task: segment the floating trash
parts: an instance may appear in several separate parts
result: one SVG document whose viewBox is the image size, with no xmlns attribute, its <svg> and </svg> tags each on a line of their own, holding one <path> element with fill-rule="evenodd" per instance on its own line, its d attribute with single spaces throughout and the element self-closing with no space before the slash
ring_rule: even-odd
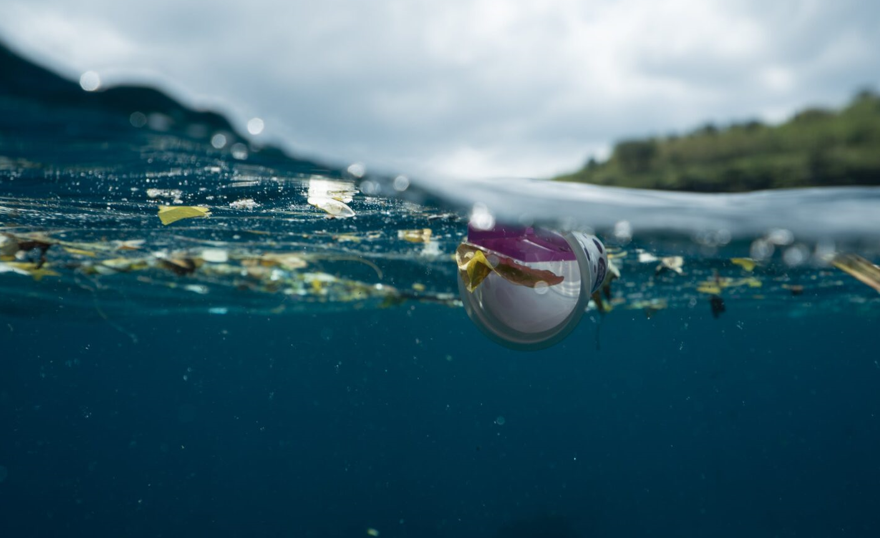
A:
<svg viewBox="0 0 880 538">
<path fill-rule="evenodd" d="M 830 262 L 833 266 L 845 272 L 863 283 L 880 292 L 880 267 L 873 264 L 864 258 L 855 254 L 839 254 L 833 258 Z"/>
<path fill-rule="evenodd" d="M 181 220 L 193 218 L 205 218 L 210 216 L 210 208 L 199 206 L 159 206 L 159 210 L 158 215 L 163 225 L 168 225 Z"/>
</svg>

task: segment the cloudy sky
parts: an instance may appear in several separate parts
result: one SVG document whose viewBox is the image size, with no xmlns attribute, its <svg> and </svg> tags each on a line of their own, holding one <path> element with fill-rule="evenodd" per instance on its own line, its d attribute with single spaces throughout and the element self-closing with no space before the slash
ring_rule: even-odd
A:
<svg viewBox="0 0 880 538">
<path fill-rule="evenodd" d="M 265 119 L 264 139 L 278 141 L 302 155 L 321 156 L 340 163 L 359 161 L 388 172 L 458 177 L 542 177 L 577 168 L 591 155 L 602 157 L 619 138 L 681 131 L 705 123 L 760 118 L 776 122 L 805 104 L 840 106 L 860 87 L 880 87 L 880 3 L 869 0 L 543 0 L 539 3 L 509 0 L 322 0 L 250 0 L 243 2 L 163 0 L 0 0 L 0 38 L 20 51 L 73 78 L 88 70 L 98 72 L 102 85 L 144 81 L 163 87 L 190 104 L 223 109 L 242 127 L 251 116 Z"/>
</svg>

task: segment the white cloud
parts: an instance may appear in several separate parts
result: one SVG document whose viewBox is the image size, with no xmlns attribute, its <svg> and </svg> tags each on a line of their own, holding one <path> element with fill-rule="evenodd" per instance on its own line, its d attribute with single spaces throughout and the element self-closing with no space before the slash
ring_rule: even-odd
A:
<svg viewBox="0 0 880 538">
<path fill-rule="evenodd" d="M 194 101 L 224 105 L 242 125 L 255 115 L 265 119 L 264 138 L 280 137 L 299 151 L 415 174 L 475 176 L 545 176 L 579 166 L 591 154 L 601 155 L 615 139 L 689 128 L 707 120 L 722 121 L 765 115 L 782 116 L 805 104 L 841 104 L 859 85 L 878 84 L 880 37 L 873 22 L 880 18 L 880 8 L 868 1 L 842 0 L 833 3 L 804 0 L 757 1 L 683 0 L 549 0 L 529 3 L 498 0 L 449 0 L 441 2 L 330 0 L 323 2 L 253 0 L 243 3 L 89 0 L 0 0 L 0 36 L 76 78 L 86 69 L 98 72 L 103 85 L 129 80 L 153 80 Z"/>
</svg>

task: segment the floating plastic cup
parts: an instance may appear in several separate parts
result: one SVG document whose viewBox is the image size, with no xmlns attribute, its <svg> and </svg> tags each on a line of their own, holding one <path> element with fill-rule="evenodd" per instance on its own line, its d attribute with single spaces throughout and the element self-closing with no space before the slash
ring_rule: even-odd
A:
<svg viewBox="0 0 880 538">
<path fill-rule="evenodd" d="M 559 233 L 540 228 L 497 226 L 490 230 L 479 230 L 469 226 L 468 238 L 459 248 L 461 269 L 464 257 L 471 261 L 479 250 L 488 264 L 481 269 L 484 277 L 468 290 L 468 273 L 464 269 L 459 279 L 459 291 L 467 314 L 483 333 L 498 343 L 514 349 L 531 350 L 549 347 L 564 339 L 576 326 L 583 314 L 591 296 L 602 284 L 607 270 L 607 256 L 603 245 L 595 236 L 578 232 Z"/>
</svg>

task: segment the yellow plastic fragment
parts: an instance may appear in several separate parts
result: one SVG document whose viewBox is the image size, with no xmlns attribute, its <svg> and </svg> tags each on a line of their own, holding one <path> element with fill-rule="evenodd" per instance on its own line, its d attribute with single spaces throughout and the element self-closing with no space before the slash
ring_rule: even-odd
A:
<svg viewBox="0 0 880 538">
<path fill-rule="evenodd" d="M 64 246 L 63 249 L 67 252 L 74 255 L 92 257 L 96 257 L 96 253 L 86 250 L 72 247 L 68 247 Z"/>
<path fill-rule="evenodd" d="M 481 250 L 475 250 L 474 251 L 463 253 L 457 260 L 460 275 L 464 282 L 468 291 L 472 293 L 493 270 L 493 268 Z"/>
<path fill-rule="evenodd" d="M 357 243 L 361 241 L 361 238 L 353 234 L 339 234 L 332 237 L 338 242 L 352 242 Z"/>
<path fill-rule="evenodd" d="M 210 208 L 201 206 L 159 206 L 159 210 L 158 215 L 163 225 L 168 225 L 180 220 L 191 218 L 209 217 L 210 213 Z"/>
<path fill-rule="evenodd" d="M 456 260 L 461 278 L 466 285 L 468 291 L 473 292 L 476 288 L 490 273 L 494 272 L 511 283 L 533 288 L 539 283 L 543 282 L 549 286 L 553 286 L 563 282 L 564 277 L 547 270 L 534 269 L 520 264 L 509 258 L 493 255 L 491 262 L 481 250 L 473 245 L 461 244 L 456 251 Z"/>
<path fill-rule="evenodd" d="M 697 289 L 698 292 L 706 294 L 717 295 L 721 293 L 721 288 L 719 285 L 710 283 L 705 283 L 700 285 Z"/>
<path fill-rule="evenodd" d="M 398 230 L 398 238 L 415 243 L 427 243 L 431 240 L 432 230 L 427 228 L 423 229 L 409 230 Z"/>
<path fill-rule="evenodd" d="M 759 288 L 763 286 L 762 282 L 756 278 L 752 277 L 742 278 L 743 279 L 720 278 L 703 282 L 698 285 L 697 291 L 701 293 L 716 295 L 720 294 L 723 289 L 746 286 L 752 288 Z"/>
<path fill-rule="evenodd" d="M 21 274 L 26 274 L 32 276 L 34 280 L 38 281 L 47 276 L 58 277 L 61 275 L 49 269 L 47 265 L 38 266 L 36 263 L 28 262 L 8 262 L 4 265 L 11 268 L 15 272 Z"/>
<path fill-rule="evenodd" d="M 750 258 L 732 258 L 730 261 L 734 264 L 739 266 L 743 268 L 746 272 L 752 272 L 756 266 L 757 262 Z"/>
<path fill-rule="evenodd" d="M 831 264 L 835 267 L 845 272 L 865 284 L 879 292 L 880 292 L 880 268 L 864 258 L 855 254 L 840 254 L 831 259 Z"/>
</svg>

